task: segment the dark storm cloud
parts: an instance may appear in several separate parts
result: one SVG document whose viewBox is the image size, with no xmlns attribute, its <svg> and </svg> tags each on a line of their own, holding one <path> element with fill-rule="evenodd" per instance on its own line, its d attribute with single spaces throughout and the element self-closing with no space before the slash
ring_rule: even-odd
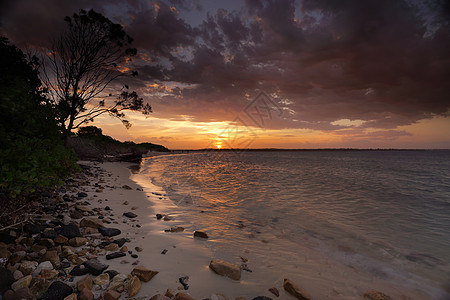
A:
<svg viewBox="0 0 450 300">
<path fill-rule="evenodd" d="M 141 75 L 129 81 L 142 92 L 157 91 L 146 96 L 160 115 L 174 118 L 183 115 L 199 121 L 216 120 L 231 120 L 240 115 L 251 100 L 261 89 L 270 94 L 284 115 L 265 124 L 271 128 L 310 128 L 328 130 L 343 128 L 330 123 L 340 119 L 363 120 L 362 128 L 370 127 L 389 129 L 412 123 L 424 118 L 448 113 L 450 106 L 450 60 L 448 52 L 450 46 L 449 1 L 331 0 L 247 0 L 244 7 L 232 11 L 219 8 L 208 12 L 205 19 L 194 27 L 184 20 L 182 11 L 201 10 L 201 3 L 175 0 L 163 1 L 94 1 L 27 1 L 10 1 L 1 14 L 1 30 L 16 42 L 48 45 L 50 39 L 63 25 L 63 17 L 81 9 L 92 8 L 121 23 L 135 40 L 135 45 L 141 52 L 134 65 Z M 147 86 L 157 83 L 157 88 Z"/>
</svg>

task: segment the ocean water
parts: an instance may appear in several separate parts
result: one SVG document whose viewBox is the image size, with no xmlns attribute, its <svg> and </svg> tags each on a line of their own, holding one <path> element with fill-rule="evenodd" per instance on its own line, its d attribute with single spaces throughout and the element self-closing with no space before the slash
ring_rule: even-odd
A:
<svg viewBox="0 0 450 300">
<path fill-rule="evenodd" d="M 288 275 L 298 280 L 330 290 L 326 295 L 351 299 L 370 283 L 381 282 L 418 291 L 432 299 L 447 299 L 450 285 L 450 151 L 253 151 L 239 152 L 214 151 L 208 152 L 157 156 L 145 159 L 141 166 L 140 176 L 162 189 L 194 229 L 206 231 L 210 237 L 207 246 L 211 248 L 217 257 L 236 262 L 242 257 L 249 259 L 248 266 L 253 272 L 264 272 L 268 281 L 276 281 Z M 336 271 L 332 266 L 346 266 Z"/>
</svg>

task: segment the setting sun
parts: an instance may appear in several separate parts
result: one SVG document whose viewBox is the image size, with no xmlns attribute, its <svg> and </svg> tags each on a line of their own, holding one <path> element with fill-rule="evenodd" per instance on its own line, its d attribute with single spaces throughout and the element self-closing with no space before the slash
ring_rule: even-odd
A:
<svg viewBox="0 0 450 300">
<path fill-rule="evenodd" d="M 217 146 L 218 149 L 221 149 L 221 145 L 219 143 Z"/>
</svg>

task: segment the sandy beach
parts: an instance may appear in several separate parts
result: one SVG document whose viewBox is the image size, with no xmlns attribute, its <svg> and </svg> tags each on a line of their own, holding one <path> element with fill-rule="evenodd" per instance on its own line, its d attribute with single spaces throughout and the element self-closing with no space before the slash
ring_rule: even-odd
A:
<svg viewBox="0 0 450 300">
<path fill-rule="evenodd" d="M 310 299 L 432 299 L 419 290 L 396 286 L 385 280 L 371 277 L 359 270 L 337 263 L 328 257 L 300 247 L 293 254 L 291 249 L 284 249 L 278 245 L 276 235 L 263 234 L 254 241 L 267 249 L 268 253 L 277 253 L 261 261 L 254 257 L 252 252 L 244 248 L 238 250 L 241 255 L 234 257 L 225 257 L 214 251 L 214 235 L 206 239 L 194 237 L 194 231 L 203 229 L 189 222 L 189 218 L 166 195 L 164 191 L 148 182 L 137 174 L 138 164 L 119 162 L 102 163 L 82 161 L 85 175 L 74 177 L 59 195 L 59 202 L 64 204 L 65 209 L 60 216 L 64 224 L 71 224 L 80 230 L 82 238 L 62 238 L 62 224 L 52 225 L 54 218 L 47 214 L 36 218 L 33 227 L 39 224 L 52 227 L 41 229 L 41 233 L 25 227 L 26 234 L 15 241 L 16 245 L 2 246 L 8 254 L 7 268 L 14 274 L 13 290 L 5 293 L 4 299 L 16 299 L 23 288 L 31 294 L 30 298 L 54 299 L 46 294 L 42 295 L 50 283 L 63 282 L 68 288 L 69 299 L 85 299 L 149 299 L 156 295 L 170 294 L 178 299 Z M 73 270 L 86 270 L 86 261 L 97 260 L 104 266 L 121 274 L 100 284 L 94 284 L 98 274 L 75 274 Z M 210 268 L 211 261 L 217 259 L 231 263 L 240 274 L 239 281 L 218 274 Z M 131 293 L 128 286 L 137 266 L 157 272 L 149 281 L 139 280 L 135 291 Z M 52 267 L 46 272 L 39 270 L 38 263 L 45 263 L 47 253 L 54 253 L 56 261 L 51 261 L 58 273 Z M 109 236 L 94 228 L 97 225 L 120 230 L 120 234 Z M 282 266 L 277 260 L 277 256 L 292 256 L 292 264 Z M 106 295 L 119 277 L 122 284 L 114 290 L 120 293 Z M 84 291 L 81 283 L 90 276 L 94 279 Z M 36 282 L 44 280 L 47 285 L 39 291 Z M 58 237 L 52 237 L 53 241 L 48 241 L 52 231 L 58 232 Z M 30 239 L 41 248 L 25 243 Z M 25 268 L 31 264 L 29 272 Z M 229 271 L 227 276 L 234 277 Z"/>
<path fill-rule="evenodd" d="M 115 221 L 107 226 L 118 228 L 122 231 L 121 237 L 129 238 L 128 249 L 143 248 L 135 260 L 129 256 L 108 261 L 100 256 L 100 261 L 109 264 L 109 268 L 128 275 L 136 263 L 159 272 L 150 282 L 143 284 L 137 297 L 150 297 L 156 294 L 164 294 L 168 288 L 175 292 L 186 292 L 196 299 L 214 298 L 212 294 L 221 294 L 230 299 L 242 296 L 247 299 L 263 296 L 280 299 L 296 299 L 283 289 L 283 277 L 278 276 L 274 277 L 271 270 L 287 269 L 284 276 L 291 279 L 313 299 L 354 299 L 355 295 L 363 299 L 365 293 L 372 290 L 383 291 L 395 299 L 430 299 L 420 292 L 392 285 L 386 281 L 367 277 L 362 273 L 348 266 L 340 265 L 317 253 L 306 252 L 298 253 L 290 266 L 276 266 L 276 257 L 268 268 L 251 261 L 251 253 L 242 248 L 242 258 L 237 257 L 231 258 L 216 257 L 208 241 L 192 237 L 195 230 L 202 230 L 194 224 L 190 224 L 177 206 L 157 187 L 148 182 L 139 182 L 139 176 L 132 175 L 131 169 L 133 165 L 126 163 L 86 163 L 104 170 L 99 182 L 106 187 L 101 193 L 97 193 L 95 185 L 82 187 L 88 194 L 91 207 L 103 209 L 108 206 L 112 209 L 104 215 L 106 220 L 111 216 Z M 211 260 L 216 258 L 226 260 L 238 266 L 248 259 L 249 272 L 243 270 L 241 279 L 237 281 L 215 274 L 208 266 Z M 189 289 L 185 291 L 178 278 L 189 276 L 188 282 Z M 184 227 L 184 232 L 164 232 L 177 226 Z M 137 214 L 136 218 L 130 219 L 121 215 L 126 212 L 133 212 Z M 156 214 L 168 216 L 170 220 L 166 221 L 157 219 Z M 269 289 L 274 288 L 281 294 L 277 298 Z M 288 255 L 281 248 L 279 255 Z M 131 189 L 123 188 L 128 185 Z M 137 180 L 141 185 L 132 180 Z"/>
</svg>

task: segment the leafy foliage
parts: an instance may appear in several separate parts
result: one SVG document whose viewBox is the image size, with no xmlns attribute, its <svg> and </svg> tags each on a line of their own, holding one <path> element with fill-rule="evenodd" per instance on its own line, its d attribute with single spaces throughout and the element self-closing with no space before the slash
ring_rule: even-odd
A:
<svg viewBox="0 0 450 300">
<path fill-rule="evenodd" d="M 33 57 L 28 61 L 20 49 L 8 44 L 7 38 L 0 37 L 0 138 L 1 142 L 0 151 L 0 191 L 5 192 L 13 196 L 18 194 L 31 192 L 40 187 L 57 185 L 69 173 L 76 168 L 75 162 L 76 158 L 73 152 L 64 147 L 60 128 L 55 120 L 55 112 L 48 99 L 44 96 L 37 70 L 38 62 L 37 58 Z"/>
<path fill-rule="evenodd" d="M 119 77 L 127 75 L 135 76 L 138 72 L 132 71 L 128 72 L 124 65 L 136 55 L 137 49 L 129 47 L 133 39 L 127 35 L 120 24 L 115 24 L 103 15 L 92 10 L 88 12 L 82 10 L 77 14 L 65 18 L 67 25 L 67 30 L 55 41 L 51 50 L 49 72 L 44 69 L 44 81 L 52 96 L 55 104 L 60 112 L 58 118 L 61 125 L 65 126 L 66 133 L 94 120 L 94 118 L 102 114 L 107 113 L 121 120 L 127 128 L 132 125 L 125 119 L 124 110 L 135 110 L 148 115 L 151 111 L 151 106 L 144 103 L 137 93 L 128 91 L 128 86 L 124 85 L 117 98 L 113 99 L 112 83 Z"/>
</svg>

